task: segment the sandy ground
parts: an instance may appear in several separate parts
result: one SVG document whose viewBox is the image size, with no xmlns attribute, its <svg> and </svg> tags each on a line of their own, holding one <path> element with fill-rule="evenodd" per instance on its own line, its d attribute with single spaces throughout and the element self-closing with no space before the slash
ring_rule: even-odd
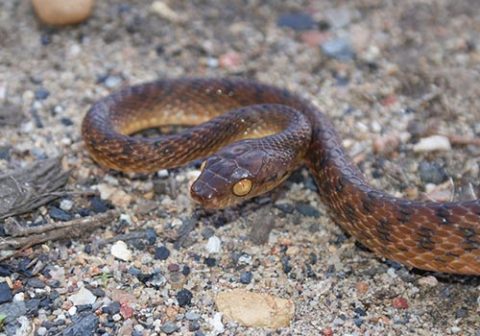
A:
<svg viewBox="0 0 480 336">
<path fill-rule="evenodd" d="M 67 196 L 15 219 L 23 225 L 28 226 L 100 212 L 97 207 L 112 205 L 122 214 L 121 219 L 80 238 L 44 243 L 2 263 L 2 282 L 8 283 L 21 312 L 4 329 L 7 334 L 20 330 L 21 321 L 36 328 L 36 334 L 74 334 L 68 327 L 80 326 L 77 335 L 162 334 L 192 335 L 213 334 L 214 294 L 233 288 L 244 288 L 293 300 L 296 312 L 289 327 L 276 330 L 244 327 L 224 319 L 224 335 L 480 335 L 480 289 L 477 277 L 454 277 L 413 270 L 377 258 L 334 225 L 316 196 L 316 189 L 306 170 L 298 172 L 276 192 L 232 209 L 206 213 L 188 199 L 188 184 L 199 168 L 194 165 L 151 176 L 128 176 L 101 169 L 89 159 L 80 139 L 80 124 L 85 113 L 95 100 L 120 87 L 164 77 L 195 76 L 240 76 L 286 87 L 310 98 L 333 119 L 347 149 L 373 185 L 398 196 L 467 199 L 478 196 L 480 147 L 472 143 L 458 146 L 458 136 L 469 142 L 480 135 L 479 91 L 480 49 L 480 7 L 476 1 L 419 0 L 415 1 L 258 1 L 254 0 L 166 2 L 176 15 L 173 20 L 155 12 L 149 0 L 99 1 L 89 21 L 75 27 L 49 28 L 38 22 L 28 1 L 0 1 L 0 172 L 15 170 L 39 160 L 63 155 L 63 168 L 72 170 L 66 189 L 84 194 Z M 443 151 L 414 152 L 418 139 L 440 134 L 449 137 L 454 147 Z M 95 302 L 72 308 L 71 297 L 82 284 L 95 296 Z M 116 240 L 124 240 L 134 257 L 129 262 L 114 258 L 110 249 Z M 285 27 L 286 13 L 305 13 L 313 23 L 308 27 Z M 212 236 L 221 240 L 220 252 L 209 253 L 205 247 Z M 178 293 L 183 288 L 192 294 L 191 304 L 180 304 Z M 120 311 L 101 310 L 113 302 L 122 302 Z M 106 201 L 84 193 L 93 191 L 108 195 Z M 251 228 L 273 226 L 268 236 Z M 12 300 L 0 305 L 0 309 L 12 309 Z M 134 232 L 146 233 L 139 238 L 131 237 Z M 255 242 L 266 237 L 266 245 Z"/>
</svg>

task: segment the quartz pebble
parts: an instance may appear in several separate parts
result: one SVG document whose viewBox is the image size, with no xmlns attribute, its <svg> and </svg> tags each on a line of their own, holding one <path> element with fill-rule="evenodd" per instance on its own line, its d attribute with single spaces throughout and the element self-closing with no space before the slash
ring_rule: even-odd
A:
<svg viewBox="0 0 480 336">
<path fill-rule="evenodd" d="M 121 241 L 118 241 L 112 245 L 111 250 L 111 254 L 115 257 L 121 260 L 126 261 L 130 261 L 132 257 L 132 253 L 125 242 Z"/>
<path fill-rule="evenodd" d="M 81 287 L 78 292 L 70 296 L 69 299 L 75 306 L 82 305 L 91 304 L 95 303 L 96 299 L 95 295 L 90 291 L 84 287 Z"/>
<path fill-rule="evenodd" d="M 41 21 L 49 25 L 67 25 L 80 23 L 88 18 L 92 11 L 94 4 L 94 0 L 78 0 L 74 1 L 54 0 L 32 0 L 33 7 L 37 15 Z"/>
<path fill-rule="evenodd" d="M 205 247 L 208 252 L 211 253 L 219 253 L 221 249 L 221 243 L 220 239 L 216 236 L 214 235 L 209 238 L 207 243 Z"/>
<path fill-rule="evenodd" d="M 447 137 L 439 135 L 435 135 L 421 139 L 418 143 L 413 146 L 413 150 L 416 152 L 421 152 L 442 151 L 447 151 L 451 150 L 451 145 L 449 140 Z"/>
</svg>

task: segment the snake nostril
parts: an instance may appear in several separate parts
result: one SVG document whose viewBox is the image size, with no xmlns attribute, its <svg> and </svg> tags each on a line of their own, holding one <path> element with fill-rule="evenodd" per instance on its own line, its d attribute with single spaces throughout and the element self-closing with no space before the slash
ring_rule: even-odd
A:
<svg viewBox="0 0 480 336">
<path fill-rule="evenodd" d="M 213 191 L 209 188 L 203 184 L 198 182 L 199 181 L 196 181 L 192 184 L 191 189 L 191 194 L 192 198 L 196 200 L 201 202 L 203 200 L 209 200 L 213 198 Z"/>
</svg>

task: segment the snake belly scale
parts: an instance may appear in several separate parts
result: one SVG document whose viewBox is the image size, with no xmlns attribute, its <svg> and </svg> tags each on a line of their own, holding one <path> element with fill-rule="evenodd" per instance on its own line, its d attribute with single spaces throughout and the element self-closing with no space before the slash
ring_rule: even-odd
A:
<svg viewBox="0 0 480 336">
<path fill-rule="evenodd" d="M 191 187 L 192 198 L 207 207 L 223 207 L 257 195 L 273 188 L 284 180 L 300 165 L 306 165 L 317 183 L 321 200 L 326 204 L 335 222 L 377 255 L 419 269 L 458 274 L 480 275 L 480 200 L 444 203 L 396 198 L 370 186 L 345 152 L 331 121 L 311 103 L 295 94 L 283 89 L 249 80 L 181 78 L 161 80 L 125 88 L 96 102 L 88 112 L 82 124 L 82 135 L 90 155 L 102 166 L 126 172 L 153 172 L 160 169 L 180 166 L 196 159 L 207 158 L 199 178 Z M 167 124 L 197 125 L 179 133 L 150 139 L 129 136 L 137 131 Z"/>
</svg>

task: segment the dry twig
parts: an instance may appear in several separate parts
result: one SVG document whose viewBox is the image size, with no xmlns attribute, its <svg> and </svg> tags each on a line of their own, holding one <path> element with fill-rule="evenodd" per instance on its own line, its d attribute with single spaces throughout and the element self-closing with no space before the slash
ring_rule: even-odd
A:
<svg viewBox="0 0 480 336">
<path fill-rule="evenodd" d="M 61 158 L 55 158 L 46 160 L 40 161 L 27 168 L 4 175 L 0 175 L 0 219 L 29 212 L 63 195 L 60 189 L 64 187 L 69 177 L 69 172 L 62 171 L 61 162 Z"/>
<path fill-rule="evenodd" d="M 83 236 L 86 232 L 90 232 L 95 229 L 110 223 L 118 216 L 118 210 L 110 210 L 106 212 L 98 214 L 94 216 L 75 219 L 67 222 L 62 222 L 49 224 L 37 227 L 25 228 L 18 229 L 14 227 L 15 224 L 10 223 L 9 230 L 15 233 L 16 237 L 12 238 L 6 238 L 0 241 L 0 251 L 11 250 L 23 250 L 32 246 L 46 242 L 56 240 L 68 238 L 68 239 Z M 13 256 L 15 254 L 11 254 L 0 258 L 0 261 Z"/>
</svg>

